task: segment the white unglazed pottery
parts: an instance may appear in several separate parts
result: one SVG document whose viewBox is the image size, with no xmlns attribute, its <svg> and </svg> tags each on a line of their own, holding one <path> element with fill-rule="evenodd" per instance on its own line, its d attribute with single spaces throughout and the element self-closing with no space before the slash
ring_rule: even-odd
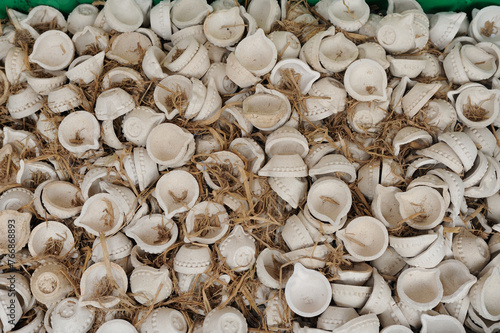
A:
<svg viewBox="0 0 500 333">
<path fill-rule="evenodd" d="M 233 229 L 229 236 L 220 243 L 219 248 L 220 254 L 225 258 L 227 266 L 236 272 L 241 272 L 250 269 L 255 262 L 257 252 L 254 238 L 244 231 L 243 227 L 237 224 Z"/>
<path fill-rule="evenodd" d="M 186 320 L 181 312 L 170 308 L 164 307 L 160 307 L 155 309 L 145 318 L 140 327 L 140 331 L 147 331 L 151 330 L 152 332 L 159 331 L 164 329 L 169 331 L 167 332 L 178 333 L 186 333 L 188 329 L 188 325 L 186 322 Z"/>
<path fill-rule="evenodd" d="M 455 106 L 458 118 L 466 125 L 472 128 L 479 128 L 489 126 L 497 118 L 500 111 L 500 107 L 496 101 L 496 96 L 498 92 L 495 90 L 489 90 L 483 86 L 471 86 L 461 91 L 456 99 Z M 474 118 L 474 113 L 470 113 L 476 108 L 480 108 L 482 116 L 478 119 Z"/>
<path fill-rule="evenodd" d="M 218 92 L 222 95 L 226 95 L 235 93 L 238 87 L 235 83 L 230 80 L 226 73 L 226 64 L 221 62 L 217 63 L 211 63 L 210 67 L 203 77 L 202 81 L 207 87 L 210 81 L 210 78 L 213 78 Z"/>
<path fill-rule="evenodd" d="M 86 269 L 83 273 L 80 282 L 81 297 L 79 303 L 83 306 L 90 305 L 99 308 L 109 308 L 117 305 L 120 301 L 120 295 L 122 298 L 128 288 L 128 279 L 124 270 L 117 264 L 109 262 L 110 271 L 108 274 L 107 264 L 103 262 L 96 263 Z M 101 284 L 111 284 L 112 289 L 110 294 L 105 296 L 99 295 L 99 287 L 102 288 Z M 113 279 L 114 283 L 109 280 Z"/>
<path fill-rule="evenodd" d="M 440 301 L 443 295 L 443 287 L 439 277 L 441 272 L 437 269 L 408 268 L 399 275 L 396 286 L 398 294 L 402 302 L 407 303 L 415 309 L 421 311 L 429 310 L 436 306 Z"/>
<path fill-rule="evenodd" d="M 49 163 L 43 162 L 30 162 L 26 160 L 21 160 L 19 164 L 19 170 L 16 176 L 16 182 L 24 186 L 29 188 L 38 185 L 35 181 L 36 176 L 41 174 L 45 179 L 57 179 L 58 177 L 53 167 Z"/>
<path fill-rule="evenodd" d="M 47 95 L 53 90 L 63 85 L 67 81 L 64 71 L 52 71 L 36 70 L 32 72 L 22 72 L 27 81 L 29 86 L 37 93 L 43 95 Z M 45 77 L 38 77 L 40 76 L 47 76 Z"/>
<path fill-rule="evenodd" d="M 342 228 L 344 222 L 343 218 L 347 215 L 351 207 L 352 201 L 351 193 L 347 185 L 342 181 L 337 178 L 331 177 L 323 177 L 313 183 L 308 193 L 307 200 L 308 206 L 310 211 L 313 216 L 323 221 L 328 222 L 337 227 Z"/>
<path fill-rule="evenodd" d="M 13 84 L 19 81 L 21 82 L 25 81 L 25 77 L 20 74 L 27 69 L 26 65 L 24 61 L 27 56 L 27 52 L 19 47 L 11 47 L 8 51 L 6 55 L 4 60 L 5 66 L 5 74 L 9 82 Z"/>
<path fill-rule="evenodd" d="M 133 32 L 127 32 L 117 35 L 112 42 L 111 47 L 106 53 L 106 57 L 109 59 L 118 61 L 121 65 L 134 65 L 139 64 L 139 62 L 142 58 L 143 54 L 143 50 L 147 50 L 152 44 L 151 40 L 144 34 L 135 31 Z"/>
<path fill-rule="evenodd" d="M 404 260 L 393 248 L 389 246 L 385 252 L 378 258 L 372 261 L 371 263 L 381 274 L 385 274 L 389 275 L 394 276 L 399 272 L 406 266 L 406 262 Z"/>
<path fill-rule="evenodd" d="M 157 182 L 155 190 L 155 195 L 159 205 L 164 211 L 166 215 L 170 217 L 188 210 L 194 206 L 199 196 L 199 186 L 194 176 L 187 172 L 182 170 L 173 170 L 168 173 L 163 175 Z"/>
<path fill-rule="evenodd" d="M 166 118 L 169 120 L 173 119 L 176 115 L 182 112 L 190 116 L 195 116 L 200 111 L 201 106 L 196 108 L 196 110 L 192 110 L 188 112 L 188 108 L 190 108 L 196 95 L 195 87 L 192 81 L 181 75 L 172 75 L 163 79 L 156 87 L 154 91 L 154 99 L 157 107 L 166 114 Z M 181 106 L 171 105 L 175 96 L 184 94 L 186 101 Z M 204 99 L 207 91 L 201 87 L 202 91 L 197 93 Z M 187 53 L 186 49 L 183 54 Z M 183 105 L 187 102 L 187 105 Z M 194 115 L 190 114 L 194 112 Z"/>
<path fill-rule="evenodd" d="M 451 303 L 456 302 L 466 297 L 470 289 L 476 282 L 477 278 L 471 274 L 466 266 L 458 260 L 450 259 L 442 262 L 436 267 L 440 272 L 440 279 L 443 286 L 443 296 L 441 302 L 446 303 Z"/>
<path fill-rule="evenodd" d="M 316 164 L 309 169 L 309 176 L 311 176 L 313 180 L 326 176 L 338 176 L 344 181 L 351 183 L 355 181 L 357 177 L 355 165 L 342 155 L 338 154 L 327 154 L 320 159 Z"/>
<path fill-rule="evenodd" d="M 421 111 L 424 116 L 429 120 L 429 125 L 434 126 L 444 131 L 444 130 L 453 128 L 455 126 L 457 119 L 457 115 L 453 105 L 446 101 L 441 99 L 433 99 L 429 101 L 428 106 Z"/>
<path fill-rule="evenodd" d="M 105 56 L 105 52 L 103 51 L 93 56 L 82 56 L 75 59 L 70 65 L 66 74 L 66 75 L 71 82 L 79 82 L 81 81 L 86 84 L 93 82 L 97 78 L 99 77 L 102 71 Z"/>
<path fill-rule="evenodd" d="M 110 0 L 112 1 L 107 1 L 103 9 L 106 23 L 110 28 L 115 30 L 119 32 L 129 32 L 133 31 L 137 29 L 142 25 L 144 18 L 143 12 L 139 6 L 136 1 L 130 0 L 120 1 L 122 0 Z"/>
<path fill-rule="evenodd" d="M 105 51 L 108 45 L 109 41 L 109 37 L 107 33 L 103 30 L 97 27 L 93 26 L 85 26 L 82 31 L 75 33 L 72 39 L 76 49 L 76 52 L 80 55 L 93 48 L 96 48 L 101 51 Z"/>
<path fill-rule="evenodd" d="M 13 239 L 8 237 L 9 234 L 15 234 L 15 240 L 14 251 L 17 252 L 21 250 L 27 243 L 29 239 L 30 233 L 30 229 L 31 213 L 20 213 L 16 211 L 12 210 L 4 210 L 0 212 L 0 224 L 6 232 L 2 233 L 0 240 L 0 254 L 7 254 L 12 247 L 8 245 L 10 244 L 9 239 Z M 15 221 L 15 229 L 12 229 L 12 221 Z M 12 232 L 9 233 L 8 230 L 14 230 L 14 233 Z"/>
<path fill-rule="evenodd" d="M 352 319 L 341 326 L 333 330 L 332 333 L 347 333 L 351 332 L 362 331 L 368 333 L 376 333 L 379 329 L 380 324 L 379 320 L 375 314 L 366 314 Z"/>
<path fill-rule="evenodd" d="M 399 54 L 407 52 L 415 47 L 415 35 L 413 23 L 414 21 L 414 14 L 410 13 L 406 14 L 391 13 L 381 19 L 379 23 L 377 33 L 377 39 L 380 45 L 393 54 Z"/>
<path fill-rule="evenodd" d="M 284 200 L 290 205 L 294 208 L 297 208 L 300 203 L 305 197 L 307 189 L 307 183 L 304 178 L 300 177 L 269 177 L 268 180 L 269 184 L 274 191 Z"/>
<path fill-rule="evenodd" d="M 151 28 L 157 35 L 166 40 L 170 39 L 172 32 L 172 26 L 170 16 L 170 12 L 172 3 L 168 0 L 163 0 L 165 1 L 161 1 L 153 7 L 149 13 L 150 19 Z"/>
<path fill-rule="evenodd" d="M 487 6 L 478 11 L 471 22 L 469 27 L 469 31 L 472 37 L 481 42 L 488 42 L 497 43 L 499 42 L 499 38 L 498 34 L 492 33 L 494 34 L 488 33 L 487 25 L 498 26 L 499 22 L 498 16 L 500 12 L 499 6 Z"/>
<path fill-rule="evenodd" d="M 408 333 L 413 332 L 411 329 L 405 326 L 401 325 L 391 325 L 383 328 L 380 332 L 383 333 Z"/>
<path fill-rule="evenodd" d="M 431 229 L 441 223 L 446 211 L 445 201 L 440 193 L 436 189 L 426 186 L 417 186 L 409 190 L 396 194 L 396 199 L 399 203 L 400 214 L 404 219 L 408 219 L 406 222 L 415 229 Z"/>
<path fill-rule="evenodd" d="M 195 143 L 193 135 L 186 130 L 174 124 L 168 123 L 163 123 L 153 128 L 147 137 L 146 148 L 149 155 L 153 161 L 162 166 L 169 167 L 178 167 L 183 165 L 189 161 L 195 150 Z"/>
<path fill-rule="evenodd" d="M 206 246 L 202 246 L 191 244 L 183 244 L 177 253 L 174 258 L 173 269 L 175 272 L 185 274 L 199 274 L 203 273 L 208 270 L 212 262 L 210 248 Z"/>
<path fill-rule="evenodd" d="M 48 306 L 61 300 L 66 297 L 69 292 L 73 291 L 72 285 L 67 276 L 68 273 L 65 266 L 57 262 L 46 262 L 38 267 L 32 274 L 30 281 L 31 292 L 38 302 Z"/>
<path fill-rule="evenodd" d="M 469 81 L 469 79 L 464 67 L 460 54 L 460 52 L 462 45 L 459 41 L 451 47 L 451 45 L 446 48 L 451 49 L 444 58 L 443 65 L 444 70 L 449 81 L 459 84 L 463 84 Z"/>
<path fill-rule="evenodd" d="M 184 117 L 188 119 L 194 116 L 193 120 L 196 121 L 213 120 L 216 116 L 220 109 L 222 105 L 222 99 L 218 91 L 217 85 L 214 77 L 209 77 L 206 89 L 205 99 L 200 103 L 201 99 L 197 102 L 202 104 L 200 110 L 199 108 L 199 113 L 195 116 L 190 115 L 191 110 L 190 110 L 189 105 Z M 192 78 L 193 83 L 193 87 L 196 87 L 193 80 L 197 80 L 194 78 Z M 196 99 L 192 98 L 192 102 Z M 208 69 L 209 65 L 205 68 Z M 203 72 L 200 76 L 203 76 Z"/>
<path fill-rule="evenodd" d="M 301 47 L 300 41 L 293 33 L 286 31 L 274 31 L 269 34 L 268 38 L 272 40 L 275 45 L 277 49 L 278 55 L 280 60 L 287 59 L 291 59 L 298 58 Z"/>
<path fill-rule="evenodd" d="M 278 129 L 270 133 L 266 141 L 265 147 L 265 151 L 268 157 L 272 157 L 274 155 L 286 155 L 297 154 L 304 158 L 306 157 L 309 151 L 308 142 L 305 136 L 296 129 L 288 126 L 283 126 Z"/>
<path fill-rule="evenodd" d="M 373 269 L 372 277 L 367 283 L 368 286 L 372 286 L 372 292 L 370 296 L 363 307 L 360 312 L 361 315 L 370 314 L 368 313 L 380 314 L 384 312 L 387 308 L 391 299 L 391 290 L 389 286 L 382 276 L 378 272 L 376 268 Z"/>
<path fill-rule="evenodd" d="M 406 76 L 411 79 L 416 77 L 420 75 L 425 68 L 427 64 L 427 59 L 422 56 L 399 56 L 397 57 L 387 56 L 387 60 L 388 60 L 390 64 L 389 68 L 392 75 L 398 77 L 404 77 Z"/>
<path fill-rule="evenodd" d="M 319 54 L 319 60 L 321 64 L 327 72 L 337 73 L 343 71 L 354 61 L 358 58 L 359 51 L 355 44 L 346 38 L 343 33 L 340 32 L 332 36 L 327 37 L 322 40 L 318 50 Z"/>
<path fill-rule="evenodd" d="M 48 309 L 45 318 L 45 322 L 44 324 L 45 328 L 51 327 L 54 333 L 61 333 L 69 329 L 73 332 L 84 332 L 90 330 L 95 318 L 94 312 L 83 306 L 79 305 L 77 298 L 70 297 L 62 300 Z"/>
<path fill-rule="evenodd" d="M 497 58 L 496 55 L 491 54 L 485 50 L 477 46 L 467 44 L 469 45 L 463 45 L 460 51 L 461 60 L 468 77 L 470 81 L 478 81 L 485 80 L 490 78 L 496 73 L 498 68 L 496 62 Z"/>
<path fill-rule="evenodd" d="M 443 227 L 439 226 L 434 232 L 438 234 L 437 239 L 429 245 L 429 247 L 419 254 L 413 257 L 403 257 L 404 261 L 408 264 L 412 266 L 420 267 L 425 268 L 433 268 L 437 266 L 443 259 L 448 252 L 449 254 L 449 245 L 443 234 Z"/>
<path fill-rule="evenodd" d="M 498 286 L 500 285 L 500 269 L 497 267 L 493 267 L 477 281 L 477 283 L 473 285 L 469 293 L 469 296 L 472 306 L 478 313 L 480 315 L 486 319 L 494 321 L 498 321 L 500 316 L 499 305 L 497 301 Z"/>
<path fill-rule="evenodd" d="M 308 247 L 314 245 L 314 241 L 311 236 L 306 226 L 300 218 L 295 215 L 291 215 L 287 220 L 282 230 L 282 236 L 289 249 L 294 250 Z"/>
<path fill-rule="evenodd" d="M 80 189 L 76 186 L 69 182 L 61 181 L 55 181 L 47 183 L 43 188 L 40 198 L 44 208 L 46 209 L 48 213 L 57 217 L 57 218 L 64 219 L 72 217 L 80 213 L 84 201 Z"/>
<path fill-rule="evenodd" d="M 38 225 L 32 230 L 28 244 L 28 249 L 33 257 L 44 254 L 49 254 L 59 256 L 64 256 L 72 250 L 75 244 L 73 236 L 69 228 L 62 223 L 53 221 L 47 221 Z M 56 241 L 60 242 L 60 249 L 51 253 L 50 245 L 52 241 Z"/>
<path fill-rule="evenodd" d="M 257 173 L 264 164 L 266 153 L 265 155 L 264 151 L 257 142 L 250 138 L 235 138 L 228 147 L 231 151 L 239 153 L 242 157 L 246 159 L 247 170 Z"/>
<path fill-rule="evenodd" d="M 23 213 L 27 211 L 24 209 L 31 205 L 32 201 L 34 201 L 34 194 L 29 190 L 22 187 L 16 187 L 3 191 L 0 196 L 0 210 L 14 210 L 19 211 L 17 210 L 21 209 Z"/>
<path fill-rule="evenodd" d="M 287 262 L 283 255 L 282 251 L 266 248 L 258 254 L 256 262 L 256 271 L 259 281 L 266 287 L 274 289 L 281 289 L 285 287 L 287 281 L 290 276 L 288 265 L 284 266 Z"/>
<path fill-rule="evenodd" d="M 107 120 L 113 120 L 129 112 L 134 109 L 136 105 L 135 101 L 131 95 L 121 88 L 116 87 L 106 90 L 100 94 L 97 98 L 95 105 L 95 116 L 97 119 L 102 121 Z"/>
<path fill-rule="evenodd" d="M 48 23 L 54 20 L 56 29 L 66 33 L 67 29 L 67 23 L 65 18 L 63 14 L 55 8 L 50 6 L 40 5 L 31 9 L 27 16 L 21 16 L 19 12 L 15 13 L 18 15 L 11 15 L 11 17 L 17 16 L 19 19 L 23 17 L 19 22 L 23 28 L 28 30 L 32 36 L 35 40 L 39 35 L 38 31 L 34 28 L 37 24 Z"/>
<path fill-rule="evenodd" d="M 164 67 L 161 65 L 164 60 L 166 56 L 162 49 L 156 46 L 151 46 L 146 52 L 143 59 L 142 64 L 142 69 L 147 77 L 152 80 L 155 79 L 163 79 L 169 75 L 164 72 Z"/>
<path fill-rule="evenodd" d="M 300 75 L 299 86 L 302 94 L 308 93 L 313 83 L 320 77 L 319 73 L 311 69 L 306 63 L 299 59 L 286 59 L 280 61 L 276 64 L 271 72 L 270 78 L 271 82 L 274 86 L 279 87 L 282 82 L 284 74 L 285 73 L 293 75 Z"/>
<path fill-rule="evenodd" d="M 217 203 L 208 201 L 202 201 L 191 208 L 186 218 L 185 225 L 186 227 L 185 242 L 204 244 L 213 244 L 224 236 L 229 229 L 229 217 L 225 208 L 221 205 Z"/>
<path fill-rule="evenodd" d="M 328 7 L 328 18 L 332 24 L 344 30 L 351 32 L 356 31 L 362 27 L 368 20 L 370 12 L 369 7 L 365 1 L 361 0 L 352 0 L 346 1 L 334 0 Z"/>
<path fill-rule="evenodd" d="M 140 146 L 145 146 L 148 134 L 157 125 L 164 121 L 165 115 L 156 112 L 151 108 L 143 106 L 140 106 L 127 113 L 123 119 L 122 126 L 122 130 L 125 137 L 128 141 Z"/>
<path fill-rule="evenodd" d="M 319 317 L 317 327 L 324 330 L 333 330 L 338 327 L 342 325 L 348 321 L 357 317 L 359 317 L 357 313 L 354 309 L 350 308 L 346 308 L 335 306 L 329 306 Z"/>
<path fill-rule="evenodd" d="M 438 49 L 443 50 L 454 38 L 457 34 L 463 22 L 467 20 L 467 15 L 463 12 L 458 13 L 452 12 L 440 12 L 432 16 L 430 20 L 430 27 L 429 36 L 431 41 Z"/>
<path fill-rule="evenodd" d="M 265 33 L 269 33 L 273 24 L 282 17 L 282 12 L 277 0 L 258 0 L 250 3 L 247 9 L 248 14 L 252 16 L 255 20 L 258 27 L 262 29 Z"/>
<path fill-rule="evenodd" d="M 90 4 L 80 4 L 74 8 L 68 16 L 67 24 L 67 28 L 70 33 L 74 35 L 78 32 L 83 31 L 84 27 L 93 25 L 97 17 L 99 11 L 97 7 Z"/>
<path fill-rule="evenodd" d="M 424 251 L 438 238 L 438 234 L 431 231 L 430 233 L 408 237 L 402 237 L 390 236 L 390 244 L 393 249 L 400 255 L 407 258 L 414 257 L 418 255 Z"/>
<path fill-rule="evenodd" d="M 288 281 L 285 287 L 285 297 L 288 305 L 294 313 L 304 317 L 314 317 L 324 312 L 330 303 L 332 295 L 332 289 L 326 277 L 322 274 L 314 270 L 306 269 L 301 263 L 296 263 L 294 266 L 294 272 Z"/>
<path fill-rule="evenodd" d="M 23 310 L 21 306 L 18 298 L 14 295 L 9 295 L 9 291 L 6 289 L 0 289 L 0 297 L 5 300 L 3 305 L 2 303 L 2 324 L 4 329 L 12 333 L 12 330 L 21 318 Z M 7 313 L 12 311 L 12 315 L 7 317 Z"/>
<path fill-rule="evenodd" d="M 209 312 L 206 316 L 203 322 L 203 332 L 224 333 L 229 331 L 236 333 L 246 333 L 248 329 L 247 328 L 247 323 L 245 318 L 241 312 L 235 308 L 227 306 L 220 309 L 215 309 Z"/>
<path fill-rule="evenodd" d="M 219 190 L 221 187 L 220 181 L 217 177 L 213 177 L 213 170 L 216 170 L 221 167 L 225 167 L 227 171 L 231 173 L 234 178 L 243 183 L 243 178 L 242 171 L 244 167 L 244 163 L 240 157 L 236 154 L 228 151 L 218 151 L 209 155 L 209 157 L 203 161 L 197 163 L 197 168 L 203 172 L 203 177 L 205 181 L 209 187 L 215 190 Z M 239 185 L 233 181 L 231 184 L 232 187 L 236 187 Z"/>
<path fill-rule="evenodd" d="M 150 214 L 142 217 L 132 226 L 126 230 L 126 235 L 129 237 L 134 239 L 139 247 L 146 252 L 156 254 L 161 253 L 169 248 L 178 238 L 178 229 L 177 224 L 162 214 Z"/>
<path fill-rule="evenodd" d="M 300 155 L 296 154 L 290 155 L 274 155 L 264 167 L 259 170 L 258 174 L 259 176 L 274 177 L 306 177 L 308 174 L 307 167 Z"/>
<path fill-rule="evenodd" d="M 255 34 L 246 37 L 238 43 L 234 53 L 237 60 L 241 65 L 253 74 L 257 76 L 260 76 L 270 72 L 275 65 L 277 60 L 277 50 L 275 45 L 270 39 L 266 37 L 264 32 L 262 29 L 258 29 Z"/>
<path fill-rule="evenodd" d="M 325 77 L 313 83 L 309 92 L 309 96 L 313 96 L 311 98 L 307 98 L 305 102 L 307 107 L 307 109 L 303 116 L 307 117 L 310 121 L 317 121 L 328 117 L 333 114 L 337 114 L 345 109 L 345 104 L 347 93 L 342 83 L 330 77 Z"/>
<path fill-rule="evenodd" d="M 301 264 L 305 267 L 309 269 L 317 269 L 324 268 L 326 265 L 327 258 L 330 252 L 326 245 L 314 245 L 312 246 L 288 252 L 283 255 L 288 261 L 293 262 L 297 262 Z"/>
<path fill-rule="evenodd" d="M 357 262 L 347 266 L 341 266 L 335 271 L 338 275 L 338 283 L 349 285 L 356 285 L 361 286 L 365 284 L 369 280 L 372 275 L 373 267 L 364 262 Z M 330 271 L 334 271 L 333 269 Z"/>
<path fill-rule="evenodd" d="M 100 326 L 96 333 L 111 333 L 115 332 L 130 333 L 138 333 L 138 332 L 134 325 L 127 321 L 122 319 L 113 319 L 106 322 Z"/>
<path fill-rule="evenodd" d="M 430 146 L 432 143 L 432 136 L 424 130 L 409 126 L 400 129 L 393 139 L 392 143 L 394 156 L 398 156 L 403 145 L 410 144 L 410 147 L 422 148 Z"/>
<path fill-rule="evenodd" d="M 422 83 L 418 83 L 410 89 L 404 96 L 401 100 L 402 107 L 404 112 L 408 117 L 413 118 L 422 108 L 434 95 L 441 87 L 440 84 L 436 83 L 426 84 Z"/>
<path fill-rule="evenodd" d="M 455 258 L 464 264 L 472 274 L 476 274 L 487 264 L 490 259 L 490 254 L 488 244 L 481 238 L 464 229 L 462 229 L 459 233 L 454 235 L 453 240 L 453 253 Z"/>
<path fill-rule="evenodd" d="M 387 94 L 386 90 L 387 86 L 387 76 L 384 69 L 376 61 L 369 59 L 362 59 L 354 62 L 348 67 L 345 73 L 344 80 L 345 89 L 349 95 L 359 101 L 385 101 L 387 98 Z"/>
<path fill-rule="evenodd" d="M 354 219 L 343 229 L 336 232 L 336 236 L 341 240 L 349 253 L 355 258 L 359 260 L 373 260 L 381 256 L 385 251 L 389 242 L 387 230 L 383 223 L 373 217 L 365 216 L 361 216 Z"/>
<path fill-rule="evenodd" d="M 0 99 L 0 104 L 3 104 L 7 99 L 9 95 L 9 90 L 10 84 L 8 79 L 4 72 L 5 71 L 0 71 L 0 84 L 1 90 Z"/>
<path fill-rule="evenodd" d="M 80 216 L 73 222 L 77 226 L 82 227 L 91 234 L 98 236 L 102 232 L 106 237 L 115 233 L 123 226 L 124 214 L 120 209 L 116 200 L 112 195 L 105 193 L 99 193 L 87 199 L 84 204 Z"/>
<path fill-rule="evenodd" d="M 196 25 L 201 24 L 207 15 L 213 11 L 213 8 L 207 4 L 206 0 L 182 0 L 172 4 L 172 7 L 170 15 L 172 22 L 177 28 L 181 29 Z"/>
<path fill-rule="evenodd" d="M 66 116 L 60 124 L 58 130 L 58 139 L 62 146 L 72 153 L 79 154 L 83 153 L 89 150 L 97 150 L 100 146 L 99 140 L 101 128 L 95 116 L 88 112 L 84 111 L 75 111 Z"/>
<path fill-rule="evenodd" d="M 387 309 L 383 313 L 379 315 L 380 323 L 382 327 L 387 328 L 393 326 L 402 326 L 407 328 L 411 327 L 404 315 L 399 306 L 395 301 L 393 296 L 390 300 Z"/>
<path fill-rule="evenodd" d="M 50 30 L 43 33 L 37 38 L 33 47 L 33 51 L 29 57 L 30 61 L 39 65 L 47 70 L 54 71 L 65 69 L 70 64 L 73 59 L 75 51 L 74 44 L 67 34 L 57 30 Z"/>
<path fill-rule="evenodd" d="M 42 108 L 42 102 L 44 98 L 43 96 L 35 92 L 31 86 L 27 86 L 27 87 L 16 93 L 9 96 L 6 105 L 8 110 L 11 117 L 15 119 L 19 119 L 27 117 L 33 114 Z"/>
<path fill-rule="evenodd" d="M 259 82 L 259 78 L 243 66 L 240 62 L 236 57 L 234 52 L 232 52 L 227 56 L 226 63 L 226 69 L 227 75 L 231 81 L 232 81 L 242 88 L 246 88 L 254 85 Z"/>
<path fill-rule="evenodd" d="M 205 35 L 210 42 L 219 47 L 225 47 L 232 46 L 238 42 L 243 36 L 245 29 L 245 25 L 243 19 L 240 15 L 240 10 L 238 5 L 229 9 L 216 11 L 207 16 L 204 22 L 203 27 Z"/>
<path fill-rule="evenodd" d="M 264 131 L 272 131 L 282 126 L 289 118 L 291 114 L 291 106 L 287 97 L 281 93 L 279 91 L 265 88 L 259 84 L 256 87 L 256 93 L 246 98 L 243 102 L 243 116 L 255 127 Z"/>
<path fill-rule="evenodd" d="M 111 236 L 105 238 L 107 252 L 110 260 L 115 261 L 128 257 L 131 253 L 133 245 L 132 241 L 122 232 L 119 232 Z M 93 244 L 92 249 L 92 260 L 95 262 L 104 262 L 104 253 L 103 244 L 100 238 L 96 238 Z"/>
<path fill-rule="evenodd" d="M 358 186 L 360 190 L 363 194 L 368 200 L 373 200 L 375 192 L 376 185 L 380 183 L 380 161 L 376 160 L 372 160 L 374 161 L 367 163 L 358 169 L 358 180 L 359 178 Z"/>
<path fill-rule="evenodd" d="M 320 32 L 316 34 L 307 41 L 303 46 L 299 54 L 300 58 L 310 64 L 312 68 L 318 71 L 325 73 L 327 72 L 326 68 L 322 65 L 319 56 L 320 52 L 320 48 L 322 41 L 326 38 L 334 36 L 336 32 L 334 27 L 330 27 L 330 28 L 324 31 Z"/>
<path fill-rule="evenodd" d="M 158 269 L 148 266 L 141 266 L 135 268 L 132 272 L 129 279 L 130 283 L 130 287 L 135 299 L 140 303 L 147 305 L 156 304 L 167 299 L 170 295 L 174 286 L 169 276 L 169 270 L 167 266 L 163 266 Z"/>
<path fill-rule="evenodd" d="M 380 220 L 385 225 L 390 228 L 395 228 L 402 219 L 399 209 L 399 203 L 397 200 L 395 194 L 401 192 L 400 188 L 389 186 L 391 187 L 386 187 L 380 184 L 377 184 L 375 190 L 375 194 L 371 204 L 372 212 L 376 218 Z"/>
<path fill-rule="evenodd" d="M 66 85 L 61 86 L 53 90 L 48 93 L 47 103 L 51 111 L 55 113 L 60 113 L 74 109 L 83 104 L 83 100 L 81 94 L 80 96 L 81 90 L 71 83 Z"/>
<path fill-rule="evenodd" d="M 372 42 L 366 42 L 357 46 L 359 54 L 359 59 L 369 59 L 377 61 L 385 70 L 389 67 L 389 62 L 387 61 L 387 57 L 385 49 L 379 44 Z"/>
<path fill-rule="evenodd" d="M 426 314 L 422 314 L 421 318 L 422 324 L 421 332 L 426 333 L 450 331 L 464 333 L 466 332 L 464 327 L 462 323 L 455 318 L 451 316 L 447 315 L 438 315 L 434 316 Z"/>
</svg>

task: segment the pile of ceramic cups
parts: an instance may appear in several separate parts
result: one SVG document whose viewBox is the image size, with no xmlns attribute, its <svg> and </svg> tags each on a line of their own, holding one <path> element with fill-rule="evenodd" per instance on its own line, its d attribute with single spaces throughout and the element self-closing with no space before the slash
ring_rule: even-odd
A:
<svg viewBox="0 0 500 333">
<path fill-rule="evenodd" d="M 0 226 L 1 230 L 0 317 L 3 332 L 69 332 L 244 333 L 248 331 L 345 332 L 479 332 L 500 331 L 500 88 L 500 6 L 475 10 L 470 21 L 465 13 L 425 14 L 415 0 L 390 0 L 386 16 L 372 13 L 364 0 L 322 0 L 311 10 L 300 3 L 274 0 L 251 0 L 246 8 L 234 1 L 164 0 L 153 6 L 152 0 L 107 0 L 102 9 L 90 4 L 79 5 L 66 17 L 53 7 L 37 6 L 27 14 L 8 9 L 9 19 L 0 38 L 0 138 Z M 205 293 L 204 282 L 211 280 L 222 290 L 219 303 L 193 308 L 167 306 L 177 297 Z M 268 187 L 282 211 L 254 214 Z M 267 243 L 253 233 L 268 226 L 264 221 L 279 221 L 278 216 L 286 216 Z M 153 268 L 152 259 L 171 256 L 171 264 Z M 262 314 L 258 321 L 244 318 L 251 308 Z M 259 288 L 240 290 L 249 276 Z M 76 278 L 67 262 L 80 262 Z M 332 123 L 344 122 L 344 131 L 332 131 Z M 137 313 L 124 315 L 123 308 L 138 308 Z M 232 273 L 214 276 L 223 267 Z M 384 154 L 372 146 L 385 145 Z M 217 170 L 230 176 L 223 180 Z M 70 161 L 80 161 L 76 169 Z"/>
</svg>

